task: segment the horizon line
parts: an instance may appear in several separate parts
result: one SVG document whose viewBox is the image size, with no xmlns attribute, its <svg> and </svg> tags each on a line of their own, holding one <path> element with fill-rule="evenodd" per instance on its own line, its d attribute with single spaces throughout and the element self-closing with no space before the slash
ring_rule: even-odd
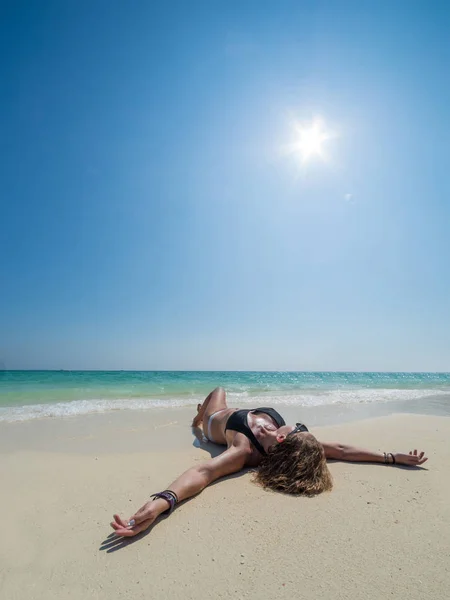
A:
<svg viewBox="0 0 450 600">
<path fill-rule="evenodd" d="M 253 369 L 238 369 L 240 370 L 226 369 L 222 370 L 218 369 L 77 369 L 63 369 L 51 368 L 39 369 L 1 368 L 0 372 L 91 372 L 116 372 L 135 373 L 139 372 L 154 373 L 194 373 L 192 372 L 201 373 L 357 373 L 390 374 L 435 374 L 450 375 L 450 371 L 440 371 L 402 370 L 398 371 L 394 370 L 344 370 L 340 369 L 334 370 L 316 370 L 268 369 L 267 370 Z"/>
</svg>

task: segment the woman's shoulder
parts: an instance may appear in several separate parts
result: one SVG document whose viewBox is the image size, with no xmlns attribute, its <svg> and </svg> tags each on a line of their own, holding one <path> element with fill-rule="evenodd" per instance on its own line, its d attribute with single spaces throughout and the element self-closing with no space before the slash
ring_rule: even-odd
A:
<svg viewBox="0 0 450 600">
<path fill-rule="evenodd" d="M 260 463 L 261 459 L 261 455 L 254 447 L 246 436 L 240 432 L 230 431 L 234 435 L 229 447 L 233 447 L 237 453 L 245 457 L 245 462 L 246 466 L 256 466 Z"/>
</svg>

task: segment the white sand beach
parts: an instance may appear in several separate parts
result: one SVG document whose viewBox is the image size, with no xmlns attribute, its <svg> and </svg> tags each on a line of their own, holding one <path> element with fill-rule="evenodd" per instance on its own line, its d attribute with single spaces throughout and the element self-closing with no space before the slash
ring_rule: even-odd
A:
<svg viewBox="0 0 450 600">
<path fill-rule="evenodd" d="M 311 499 L 291 497 L 267 492 L 253 484 L 250 471 L 218 482 L 159 522 L 141 538 L 125 541 L 112 537 L 109 523 L 114 511 L 129 517 L 152 493 L 163 488 L 186 468 L 209 457 L 208 451 L 194 446 L 186 410 L 46 420 L 0 425 L 1 510 L 3 531 L 0 553 L 0 597 L 6 600 L 157 598 L 203 599 L 218 598 L 268 598 L 359 599 L 444 600 L 450 588 L 450 418 L 413 415 L 398 415 L 312 430 L 319 439 L 340 441 L 388 451 L 406 451 L 415 447 L 426 450 L 430 460 L 420 469 L 397 468 L 375 464 L 330 463 L 335 485 L 333 492 Z"/>
</svg>

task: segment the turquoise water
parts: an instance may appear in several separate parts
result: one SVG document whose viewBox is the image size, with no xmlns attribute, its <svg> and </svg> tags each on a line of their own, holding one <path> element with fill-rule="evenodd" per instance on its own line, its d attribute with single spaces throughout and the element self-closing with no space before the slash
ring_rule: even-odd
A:
<svg viewBox="0 0 450 600">
<path fill-rule="evenodd" d="M 450 408 L 450 373 L 416 373 L 298 372 L 256 372 L 104 371 L 0 371 L 0 421 L 12 421 L 122 410 L 194 405 L 205 397 L 210 390 L 219 385 L 226 388 L 230 404 L 239 405 L 286 405 L 310 407 L 339 404 L 345 405 L 382 402 L 409 402 L 437 403 Z"/>
</svg>

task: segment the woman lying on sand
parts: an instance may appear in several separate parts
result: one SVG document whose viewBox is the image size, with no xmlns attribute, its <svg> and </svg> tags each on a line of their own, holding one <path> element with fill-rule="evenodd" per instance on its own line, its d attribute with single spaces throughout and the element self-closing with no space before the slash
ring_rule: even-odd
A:
<svg viewBox="0 0 450 600">
<path fill-rule="evenodd" d="M 176 479 L 167 490 L 152 496 L 152 500 L 146 503 L 127 522 L 116 514 L 111 525 L 117 535 L 126 537 L 133 536 L 145 530 L 163 513 L 171 513 L 177 503 L 196 495 L 213 481 L 247 467 L 259 467 L 255 479 L 262 487 L 286 493 L 312 496 L 332 489 L 332 478 L 326 463 L 326 458 L 348 461 L 360 461 L 413 466 L 422 465 L 427 459 L 423 452 L 411 451 L 407 454 L 375 452 L 338 443 L 320 443 L 303 424 L 286 425 L 281 415 L 271 408 L 261 408 L 249 410 L 227 408 L 225 389 L 219 387 L 209 394 L 202 405 L 198 405 L 198 413 L 192 423 L 193 428 L 201 426 L 209 441 L 228 446 L 222 454 L 188 470 Z"/>
</svg>

